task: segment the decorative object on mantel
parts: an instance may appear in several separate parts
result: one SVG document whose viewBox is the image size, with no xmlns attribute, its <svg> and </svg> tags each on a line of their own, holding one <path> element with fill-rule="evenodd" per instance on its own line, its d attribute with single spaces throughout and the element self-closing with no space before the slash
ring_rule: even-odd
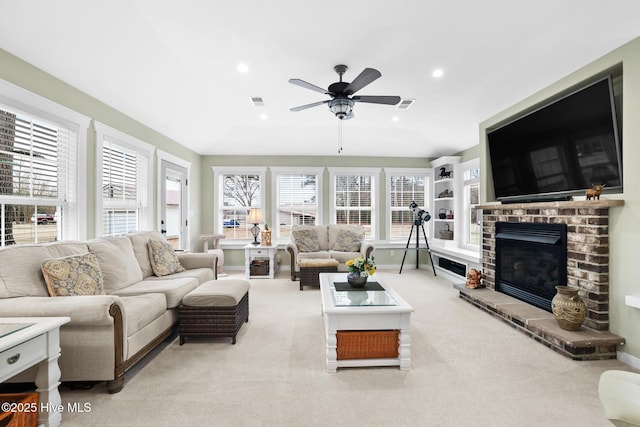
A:
<svg viewBox="0 0 640 427">
<path fill-rule="evenodd" d="M 598 185 L 594 184 L 591 189 L 587 189 L 585 192 L 586 199 L 589 200 L 599 200 L 600 198 L 601 190 L 604 188 L 606 184 Z"/>
<path fill-rule="evenodd" d="M 587 311 L 585 302 L 579 297 L 577 289 L 566 286 L 556 286 L 557 293 L 552 300 L 552 312 L 560 328 L 571 331 L 579 331 L 586 316 Z"/>
<path fill-rule="evenodd" d="M 349 285 L 356 288 L 360 288 L 366 285 L 368 277 L 374 274 L 376 269 L 374 257 L 365 259 L 359 257 L 357 258 L 346 261 L 347 271 L 348 269 L 347 281 Z"/>
<path fill-rule="evenodd" d="M 271 246 L 272 242 L 272 231 L 268 229 L 268 224 L 265 224 L 265 228 L 261 233 L 261 245 L 264 246 Z"/>
<path fill-rule="evenodd" d="M 452 178 L 452 171 L 446 171 L 446 169 L 445 167 L 441 167 L 440 169 L 439 178 L 442 179 L 448 178 Z"/>
<path fill-rule="evenodd" d="M 474 269 L 470 269 L 467 275 L 467 279 L 465 287 L 470 289 L 483 288 L 482 279 L 483 276 L 480 270 Z"/>
</svg>

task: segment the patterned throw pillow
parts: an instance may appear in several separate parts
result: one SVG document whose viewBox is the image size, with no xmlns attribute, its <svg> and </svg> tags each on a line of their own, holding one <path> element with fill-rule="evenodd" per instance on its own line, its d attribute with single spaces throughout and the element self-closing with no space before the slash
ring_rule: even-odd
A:
<svg viewBox="0 0 640 427">
<path fill-rule="evenodd" d="M 149 257 L 152 269 L 156 276 L 165 276 L 171 274 L 185 271 L 185 268 L 181 265 L 173 248 L 166 241 L 150 240 L 148 242 Z"/>
<path fill-rule="evenodd" d="M 297 247 L 300 252 L 315 252 L 320 250 L 320 246 L 319 241 L 316 230 L 296 230 L 292 232 L 295 243 Z"/>
<path fill-rule="evenodd" d="M 88 253 L 83 255 L 79 255 L 60 258 L 43 260 L 41 267 L 50 297 L 51 296 L 104 295 L 103 276 L 98 259 L 93 253 Z"/>
<path fill-rule="evenodd" d="M 343 252 L 356 252 L 360 251 L 361 242 L 364 237 L 360 234 L 349 231 L 341 231 L 338 236 L 334 245 L 333 250 Z"/>
</svg>

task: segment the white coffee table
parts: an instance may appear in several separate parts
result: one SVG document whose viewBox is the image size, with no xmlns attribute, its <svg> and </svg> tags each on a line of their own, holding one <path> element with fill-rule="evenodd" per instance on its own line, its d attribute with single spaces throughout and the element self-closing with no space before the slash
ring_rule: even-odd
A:
<svg viewBox="0 0 640 427">
<path fill-rule="evenodd" d="M 0 318 L 0 369 L 0 383 L 37 364 L 36 384 L 39 395 L 39 410 L 38 425 L 49 426 L 56 426 L 60 424 L 63 410 L 61 398 L 58 388 L 61 373 L 58 364 L 58 359 L 60 355 L 59 336 L 59 327 L 71 320 L 67 317 L 54 317 L 38 318 L 24 317 L 22 318 Z M 13 326 L 17 326 L 21 329 L 9 333 Z"/>
<path fill-rule="evenodd" d="M 390 287 L 382 283 L 377 275 L 369 277 L 367 290 L 349 290 L 345 286 L 347 273 L 320 273 L 320 284 L 326 339 L 326 368 L 328 372 L 335 372 L 340 367 L 399 366 L 401 370 L 410 370 L 410 318 L 413 308 L 407 303 Z M 397 354 L 378 357 L 379 351 L 375 348 L 382 341 L 395 343 L 397 338 Z M 340 342 L 346 343 L 351 348 L 357 348 L 353 357 L 349 355 L 350 349 L 339 348 Z M 347 290 L 335 290 L 338 282 L 338 288 Z M 367 352 L 369 348 L 373 349 L 371 353 Z M 375 288 L 379 290 L 369 290 Z"/>
</svg>

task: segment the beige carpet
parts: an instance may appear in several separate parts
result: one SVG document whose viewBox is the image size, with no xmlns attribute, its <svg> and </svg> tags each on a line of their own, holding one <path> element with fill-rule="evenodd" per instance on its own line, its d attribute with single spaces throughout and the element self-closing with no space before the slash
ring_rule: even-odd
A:
<svg viewBox="0 0 640 427">
<path fill-rule="evenodd" d="M 250 321 L 242 327 L 235 347 L 226 341 L 201 340 L 179 345 L 175 338 L 126 379 L 125 388 L 119 394 L 109 395 L 101 384 L 88 391 L 62 390 L 63 403 L 90 403 L 90 413 L 63 413 L 63 426 L 111 425 L 116 426 L 553 426 L 611 426 L 604 416 L 597 394 L 599 375 L 607 369 L 632 369 L 617 361 L 578 362 L 567 359 L 460 299 L 448 281 L 434 277 L 430 270 L 404 270 L 401 276 L 395 271 L 379 272 L 380 280 L 391 284 L 413 306 L 411 342 L 412 370 L 400 371 L 397 367 L 340 369 L 331 375 L 325 371 L 323 326 L 318 289 L 305 288 L 303 292 L 283 272 L 276 280 L 251 280 Z"/>
</svg>

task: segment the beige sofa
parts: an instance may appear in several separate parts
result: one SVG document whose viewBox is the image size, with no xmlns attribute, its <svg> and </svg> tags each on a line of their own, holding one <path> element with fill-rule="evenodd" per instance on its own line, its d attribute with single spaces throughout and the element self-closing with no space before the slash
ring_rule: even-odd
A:
<svg viewBox="0 0 640 427">
<path fill-rule="evenodd" d="M 62 327 L 60 336 L 61 354 L 59 361 L 62 381 L 106 381 L 109 392 L 118 392 L 124 386 L 124 373 L 157 345 L 172 333 L 177 323 L 177 308 L 185 295 L 202 283 L 216 278 L 216 258 L 214 254 L 196 253 L 179 254 L 178 259 L 185 271 L 163 276 L 156 276 L 149 256 L 148 241 L 164 241 L 160 233 L 152 231 L 131 233 L 126 235 L 85 241 L 65 241 L 43 244 L 9 246 L 0 250 L 0 317 L 27 317 L 68 316 L 72 321 Z M 41 266 L 43 260 L 52 259 L 56 260 L 89 253 L 96 256 L 104 284 L 104 295 L 50 296 Z M 24 377 L 32 376 L 34 372 L 26 372 Z M 26 381 L 30 378 L 17 378 Z"/>
<path fill-rule="evenodd" d="M 374 248 L 373 243 L 364 240 L 364 228 L 359 225 L 332 224 L 315 226 L 303 225 L 296 225 L 291 228 L 291 240 L 287 245 L 287 250 L 290 254 L 291 260 L 291 280 L 296 280 L 300 273 L 299 262 L 306 259 L 334 259 L 338 261 L 338 271 L 347 271 L 345 261 L 358 257 L 369 258 Z"/>
</svg>

